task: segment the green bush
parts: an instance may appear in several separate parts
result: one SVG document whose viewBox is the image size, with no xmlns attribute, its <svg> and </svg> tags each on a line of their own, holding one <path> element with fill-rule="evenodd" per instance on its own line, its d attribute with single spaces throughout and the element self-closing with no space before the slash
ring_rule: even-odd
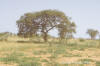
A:
<svg viewBox="0 0 100 66">
<path fill-rule="evenodd" d="M 50 62 L 48 60 L 44 59 L 42 60 L 40 61 L 42 62 Z"/>
<path fill-rule="evenodd" d="M 96 66 L 100 66 L 100 61 L 97 61 L 96 64 Z"/>
<path fill-rule="evenodd" d="M 86 40 L 82 38 L 79 38 L 80 43 L 81 42 L 84 42 Z"/>
</svg>

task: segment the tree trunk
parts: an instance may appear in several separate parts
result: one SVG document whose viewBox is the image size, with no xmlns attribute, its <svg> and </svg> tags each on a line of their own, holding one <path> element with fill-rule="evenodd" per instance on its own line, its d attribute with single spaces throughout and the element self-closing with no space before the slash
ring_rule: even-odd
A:
<svg viewBox="0 0 100 66">
<path fill-rule="evenodd" d="M 44 34 L 43 38 L 45 42 L 49 41 L 47 39 L 47 32 L 44 32 Z"/>
<path fill-rule="evenodd" d="M 95 37 L 92 37 L 91 40 L 95 40 Z"/>
<path fill-rule="evenodd" d="M 99 37 L 99 46 L 98 46 L 100 49 L 100 34 Z"/>
</svg>

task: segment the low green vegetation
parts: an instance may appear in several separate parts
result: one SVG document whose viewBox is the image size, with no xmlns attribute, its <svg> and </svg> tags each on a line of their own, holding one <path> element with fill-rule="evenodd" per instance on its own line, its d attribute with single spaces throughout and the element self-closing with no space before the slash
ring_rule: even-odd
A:
<svg viewBox="0 0 100 66">
<path fill-rule="evenodd" d="M 100 66 L 100 61 L 97 61 L 96 64 L 96 66 Z"/>
<path fill-rule="evenodd" d="M 58 42 L 60 41 L 56 40 L 53 42 L 38 42 L 40 43 L 32 42 L 33 41 L 25 43 L 15 41 L 11 42 L 12 41 L 6 41 L 8 42 L 4 41 L 0 42 L 0 62 L 3 62 L 1 63 L 8 65 L 15 64 L 17 64 L 12 66 L 76 66 L 78 65 L 74 63 L 71 63 L 70 59 L 77 59 L 76 61 L 72 60 L 75 62 L 80 62 L 84 63 L 88 62 L 95 63 L 96 66 L 99 66 L 100 63 L 99 62 L 98 63 L 96 59 L 92 59 L 92 56 L 95 56 L 99 58 L 100 51 L 100 47 L 98 47 L 99 43 L 99 41 L 97 40 L 84 40 L 83 42 L 83 38 L 81 42 L 80 39 L 74 40 L 73 40 L 69 39 L 66 44 L 66 40 L 63 41 L 65 41 L 63 45 L 63 42 Z M 69 63 L 61 63 L 64 59 L 63 58 L 67 59 L 64 61 L 67 62 Z M 78 64 L 79 66 L 83 66 L 86 64 Z M 87 58 L 80 59 L 83 57 L 87 57 L 86 56 L 87 55 L 89 56 Z M 84 54 L 84 53 L 88 53 L 85 55 Z M 28 41 L 29 41 L 31 40 L 26 40 Z M 20 40 L 22 41 L 21 38 Z M 25 40 L 27 39 L 23 39 Z M 88 51 L 86 51 L 87 49 Z M 74 54 L 73 52 L 74 50 Z M 63 60 L 61 60 L 62 58 Z M 10 38 L 11 40 L 11 37 Z M 89 55 L 88 54 L 91 54 Z M 89 51 L 89 53 L 88 52 Z"/>
</svg>

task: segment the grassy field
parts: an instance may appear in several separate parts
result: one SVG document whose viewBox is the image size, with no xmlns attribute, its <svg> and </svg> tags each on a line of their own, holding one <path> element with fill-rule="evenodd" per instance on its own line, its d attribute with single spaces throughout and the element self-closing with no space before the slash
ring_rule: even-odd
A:
<svg viewBox="0 0 100 66">
<path fill-rule="evenodd" d="M 61 42 L 58 42 L 57 39 L 50 39 L 50 41 L 46 43 L 44 43 L 41 39 L 36 38 L 35 39 L 33 38 L 34 40 L 31 39 L 31 41 L 27 37 L 27 39 L 16 37 L 8 37 L 8 40 L 6 41 L 0 41 L 0 66 L 100 66 L 100 45 L 99 40 L 91 40 L 77 39 L 73 39 L 65 40 Z M 41 40 L 41 42 L 39 42 L 39 40 Z M 38 39 L 38 40 L 37 42 L 36 40 Z"/>
</svg>

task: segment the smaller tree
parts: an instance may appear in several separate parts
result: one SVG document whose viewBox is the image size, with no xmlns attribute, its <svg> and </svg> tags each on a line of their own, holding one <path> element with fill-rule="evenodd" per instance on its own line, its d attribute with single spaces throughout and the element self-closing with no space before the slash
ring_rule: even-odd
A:
<svg viewBox="0 0 100 66">
<path fill-rule="evenodd" d="M 76 24 L 73 22 L 71 22 L 69 26 L 69 29 L 67 31 L 66 38 L 74 38 L 73 34 L 76 33 Z"/>
<path fill-rule="evenodd" d="M 96 30 L 92 29 L 88 29 L 87 33 L 88 33 L 91 38 L 91 39 L 95 39 L 95 38 L 99 32 Z"/>
<path fill-rule="evenodd" d="M 76 24 L 74 22 L 71 22 L 67 23 L 67 25 L 63 25 L 63 23 L 61 26 L 61 23 L 58 27 L 58 30 L 60 39 L 71 38 L 73 38 L 73 33 L 76 33 Z"/>
</svg>

